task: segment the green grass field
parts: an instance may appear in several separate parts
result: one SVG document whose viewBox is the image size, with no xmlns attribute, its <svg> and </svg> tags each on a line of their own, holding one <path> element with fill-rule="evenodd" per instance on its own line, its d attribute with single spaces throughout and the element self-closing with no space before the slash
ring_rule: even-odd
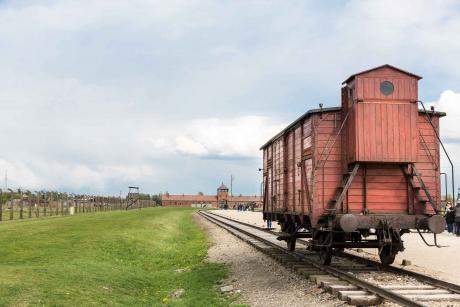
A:
<svg viewBox="0 0 460 307">
<path fill-rule="evenodd" d="M 48 219 L 35 219 L 12 223 L 0 223 L 0 305 L 35 305 L 56 306 L 69 305 L 73 306 L 104 305 L 157 306 L 166 305 L 189 306 L 224 306 L 230 303 L 218 293 L 218 283 L 226 277 L 227 271 L 225 266 L 204 262 L 208 246 L 205 233 L 193 223 L 191 215 L 194 210 L 175 208 L 151 208 L 142 210 L 122 211 Z M 185 293 L 178 299 L 171 298 L 170 294 L 174 289 L 185 289 Z M 181 268 L 190 269 L 183 272 L 173 272 Z"/>
</svg>

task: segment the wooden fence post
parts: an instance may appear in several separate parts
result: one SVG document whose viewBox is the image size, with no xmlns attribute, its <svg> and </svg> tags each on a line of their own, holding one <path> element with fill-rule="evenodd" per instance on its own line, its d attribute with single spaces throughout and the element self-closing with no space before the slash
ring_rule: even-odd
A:
<svg viewBox="0 0 460 307">
<path fill-rule="evenodd" d="M 13 220 L 14 208 L 14 203 L 11 195 L 10 200 L 10 220 Z"/>
<path fill-rule="evenodd" d="M 20 203 L 20 219 L 23 219 L 23 208 L 24 210 L 23 206 L 24 206 L 23 196 L 21 196 Z"/>
<path fill-rule="evenodd" d="M 0 221 L 2 221 L 3 215 L 3 192 L 0 188 Z"/>
<path fill-rule="evenodd" d="M 40 214 L 40 194 L 37 194 L 37 198 L 36 209 L 35 211 L 37 212 L 35 213 L 37 218 L 39 218 Z"/>
<path fill-rule="evenodd" d="M 13 220 L 14 203 L 13 201 L 12 194 L 10 197 L 10 220 Z"/>
<path fill-rule="evenodd" d="M 52 216 L 53 211 L 52 208 L 52 203 L 51 199 L 52 200 L 51 196 L 48 195 L 47 197 L 48 205 L 49 216 Z"/>
<path fill-rule="evenodd" d="M 32 210 L 31 205 L 32 203 L 30 198 L 28 201 L 28 218 L 32 218 Z"/>
<path fill-rule="evenodd" d="M 45 217 L 47 216 L 47 212 L 46 208 L 47 210 L 47 205 L 49 202 L 46 198 L 45 196 L 43 204 L 43 210 L 44 208 L 43 212 Z"/>
</svg>

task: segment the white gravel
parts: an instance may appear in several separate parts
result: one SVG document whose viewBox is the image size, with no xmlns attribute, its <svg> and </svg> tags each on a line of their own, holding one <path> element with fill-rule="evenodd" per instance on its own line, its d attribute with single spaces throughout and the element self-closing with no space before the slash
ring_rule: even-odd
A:
<svg viewBox="0 0 460 307">
<path fill-rule="evenodd" d="M 260 227 L 267 227 L 266 222 L 264 222 L 262 212 L 243 211 L 231 210 L 213 210 L 212 213 L 218 214 L 222 216 L 223 216 L 237 220 L 250 224 Z M 277 222 L 273 222 L 272 227 L 279 231 L 280 229 L 279 224 L 278 226 Z"/>
<path fill-rule="evenodd" d="M 285 268 L 267 256 L 212 223 L 197 215 L 195 220 L 208 231 L 210 240 L 212 245 L 208 253 L 209 261 L 214 262 L 225 263 L 229 265 L 231 274 L 230 278 L 223 285 L 232 285 L 234 289 L 233 293 L 240 293 L 236 303 L 247 304 L 251 306 L 275 307 L 284 306 L 340 306 L 345 303 L 324 292 L 315 285 Z M 255 216 L 253 212 L 247 212 L 246 216 L 253 215 Z"/>
</svg>

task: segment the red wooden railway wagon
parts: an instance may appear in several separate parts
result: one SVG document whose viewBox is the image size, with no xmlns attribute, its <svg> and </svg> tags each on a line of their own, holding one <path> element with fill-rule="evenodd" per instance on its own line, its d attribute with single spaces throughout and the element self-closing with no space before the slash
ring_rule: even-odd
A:
<svg viewBox="0 0 460 307">
<path fill-rule="evenodd" d="M 411 229 L 424 230 L 439 233 L 445 229 L 445 221 L 438 213 L 441 205 L 440 182 L 440 145 L 438 136 L 439 120 L 445 113 L 418 109 L 418 81 L 421 77 L 389 65 L 385 65 L 350 76 L 342 85 L 342 107 L 313 109 L 307 112 L 262 146 L 263 154 L 264 197 L 263 208 L 264 219 L 277 220 L 285 234 L 279 238 L 286 240 L 289 248 L 294 251 L 296 239 L 300 237 L 311 238 L 309 248 L 318 251 L 321 260 L 326 264 L 330 263 L 332 253 L 335 249 L 354 248 L 378 248 L 382 264 L 392 264 L 397 253 L 405 248 L 400 237 Z"/>
</svg>

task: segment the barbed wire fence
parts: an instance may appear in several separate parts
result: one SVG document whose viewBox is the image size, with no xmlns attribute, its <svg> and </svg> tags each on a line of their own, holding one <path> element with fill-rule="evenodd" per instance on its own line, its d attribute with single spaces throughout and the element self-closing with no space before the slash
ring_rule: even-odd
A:
<svg viewBox="0 0 460 307">
<path fill-rule="evenodd" d="M 0 221 L 17 220 L 57 216 L 67 216 L 119 210 L 128 210 L 128 202 L 127 198 L 106 196 L 81 195 L 53 192 L 35 191 L 37 192 L 14 190 L 2 191 L 0 188 Z M 158 206 L 155 200 L 140 200 L 129 207 L 129 209 L 138 209 Z"/>
</svg>

